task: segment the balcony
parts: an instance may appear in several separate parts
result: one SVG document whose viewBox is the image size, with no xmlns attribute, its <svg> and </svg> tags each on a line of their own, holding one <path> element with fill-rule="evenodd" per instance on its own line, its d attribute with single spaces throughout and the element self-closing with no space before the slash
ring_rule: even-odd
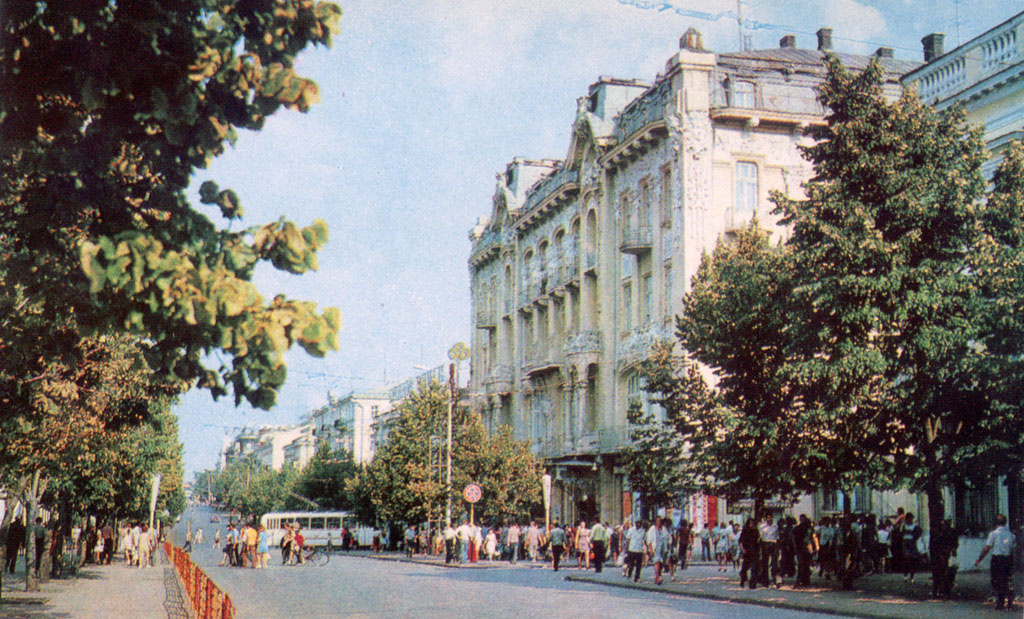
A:
<svg viewBox="0 0 1024 619">
<path fill-rule="evenodd" d="M 522 369 L 525 376 L 559 368 L 561 367 L 561 361 L 555 353 L 553 347 L 549 346 L 547 340 L 536 344 L 532 350 L 528 350 L 524 356 L 524 361 Z"/>
<path fill-rule="evenodd" d="M 623 143 L 640 130 L 654 123 L 664 120 L 666 107 L 670 102 L 672 93 L 670 80 L 663 80 L 643 94 L 640 98 L 629 104 L 621 113 L 616 120 L 615 135 L 619 143 Z"/>
<path fill-rule="evenodd" d="M 645 226 L 637 225 L 622 229 L 620 247 L 620 251 L 628 254 L 641 255 L 650 252 L 652 247 L 652 231 L 650 226 Z"/>
<path fill-rule="evenodd" d="M 582 330 L 570 334 L 567 338 L 563 350 L 565 357 L 587 354 L 593 354 L 600 355 L 601 351 L 601 332 L 598 330 Z"/>
<path fill-rule="evenodd" d="M 473 265 L 478 265 L 495 256 L 499 253 L 502 245 L 502 241 L 501 236 L 495 230 L 486 230 L 479 238 L 474 241 L 471 252 L 469 262 Z"/>
<path fill-rule="evenodd" d="M 530 189 L 522 211 L 527 214 L 548 201 L 548 198 L 555 197 L 562 193 L 576 188 L 579 180 L 579 174 L 577 170 L 562 168 L 538 181 Z"/>
<path fill-rule="evenodd" d="M 635 329 L 620 339 L 617 349 L 616 360 L 617 369 L 619 370 L 647 359 L 650 355 L 652 348 L 657 343 L 671 339 L 673 335 L 671 325 L 662 325 L 651 323 Z"/>
<path fill-rule="evenodd" d="M 513 368 L 508 365 L 496 365 L 492 369 L 483 382 L 485 389 L 488 394 L 505 395 L 510 394 L 513 390 Z"/>
<path fill-rule="evenodd" d="M 496 328 L 497 324 L 495 313 L 490 307 L 479 307 L 475 313 L 475 326 L 479 329 L 492 329 Z"/>
</svg>

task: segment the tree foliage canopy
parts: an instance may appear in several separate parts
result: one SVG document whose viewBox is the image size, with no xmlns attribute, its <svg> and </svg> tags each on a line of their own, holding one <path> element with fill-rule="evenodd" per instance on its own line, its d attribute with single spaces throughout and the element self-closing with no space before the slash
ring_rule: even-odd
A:
<svg viewBox="0 0 1024 619">
<path fill-rule="evenodd" d="M 237 128 L 256 130 L 281 106 L 305 111 L 319 97 L 316 84 L 294 73 L 295 56 L 310 44 L 329 45 L 341 13 L 335 4 L 302 0 L 274 2 L 194 0 L 172 3 L 143 0 L 137 2 L 13 3 L 4 6 L 0 55 L 0 241 L 5 265 L 3 296 L 7 306 L 37 306 L 41 316 L 71 316 L 70 334 L 95 335 L 114 329 L 130 332 L 147 342 L 146 357 L 153 370 L 189 383 L 195 380 L 218 396 L 232 389 L 236 398 L 264 408 L 271 406 L 285 377 L 284 354 L 294 342 L 318 356 L 335 347 L 339 318 L 335 308 L 318 315 L 313 304 L 278 297 L 267 303 L 250 282 L 260 261 L 297 274 L 317 266 L 315 252 L 328 238 L 322 220 L 301 229 L 287 220 L 235 231 L 220 228 L 189 203 L 185 192 L 195 172 L 235 141 Z M 239 195 L 210 181 L 202 185 L 199 199 L 230 221 L 242 217 Z M 232 362 L 207 369 L 203 356 L 218 349 L 227 353 Z"/>
</svg>

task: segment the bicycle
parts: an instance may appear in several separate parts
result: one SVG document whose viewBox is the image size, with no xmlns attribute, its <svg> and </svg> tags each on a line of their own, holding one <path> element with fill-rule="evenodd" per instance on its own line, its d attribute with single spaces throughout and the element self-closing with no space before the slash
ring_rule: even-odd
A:
<svg viewBox="0 0 1024 619">
<path fill-rule="evenodd" d="M 309 552 L 303 555 L 304 559 L 302 565 L 315 565 L 320 567 L 326 566 L 328 564 L 330 557 L 328 553 L 316 547 L 312 547 Z"/>
</svg>

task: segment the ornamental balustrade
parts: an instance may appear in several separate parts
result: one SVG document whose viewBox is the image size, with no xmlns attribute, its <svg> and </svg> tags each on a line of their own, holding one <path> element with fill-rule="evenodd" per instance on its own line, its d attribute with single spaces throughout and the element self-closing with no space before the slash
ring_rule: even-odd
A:
<svg viewBox="0 0 1024 619">
<path fill-rule="evenodd" d="M 551 174 L 542 178 L 530 188 L 524 207 L 524 211 L 528 212 L 540 204 L 546 199 L 567 185 L 578 183 L 579 178 L 579 174 L 577 170 L 562 168 Z"/>
<path fill-rule="evenodd" d="M 615 136 L 620 143 L 648 125 L 664 118 L 666 105 L 669 103 L 672 93 L 670 80 L 663 80 L 625 108 L 616 119 Z"/>
<path fill-rule="evenodd" d="M 1020 65 L 1024 57 L 1024 46 L 1019 44 L 1019 31 L 1024 23 L 1024 17 L 1018 16 L 952 53 L 946 54 L 907 76 L 906 84 L 917 84 L 921 100 L 931 103 L 950 98 L 962 90 Z"/>
</svg>

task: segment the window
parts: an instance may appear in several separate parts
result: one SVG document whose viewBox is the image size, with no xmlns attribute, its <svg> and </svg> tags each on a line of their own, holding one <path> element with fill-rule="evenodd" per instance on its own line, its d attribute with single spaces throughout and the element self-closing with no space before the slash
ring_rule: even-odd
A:
<svg viewBox="0 0 1024 619">
<path fill-rule="evenodd" d="M 673 294 L 672 269 L 671 265 L 666 265 L 664 269 L 664 298 L 665 312 L 666 316 L 671 317 L 673 313 L 673 304 L 675 301 Z"/>
<path fill-rule="evenodd" d="M 758 197 L 758 169 L 756 163 L 740 161 L 735 164 L 735 200 L 734 209 L 736 214 L 751 214 L 756 213 Z"/>
<path fill-rule="evenodd" d="M 641 284 L 641 321 L 644 323 L 650 322 L 653 318 L 653 281 L 651 273 L 647 273 L 643 277 Z"/>
<path fill-rule="evenodd" d="M 623 254 L 621 257 L 621 276 L 623 279 L 627 279 L 633 276 L 636 271 L 636 260 L 634 256 L 627 254 Z"/>
<path fill-rule="evenodd" d="M 661 218 L 661 225 L 666 228 L 670 228 L 672 224 L 672 175 L 670 166 L 665 166 L 661 172 L 661 198 L 660 202 Z"/>
<path fill-rule="evenodd" d="M 633 328 L 632 303 L 632 283 L 627 281 L 622 287 L 623 301 L 623 326 L 624 330 L 629 330 Z"/>
<path fill-rule="evenodd" d="M 621 228 L 624 234 L 630 230 L 634 224 L 631 220 L 633 215 L 630 202 L 629 191 L 625 191 L 620 194 L 619 203 L 619 213 Z"/>
<path fill-rule="evenodd" d="M 730 107 L 749 108 L 755 108 L 755 88 L 753 82 L 741 81 L 734 81 L 730 80 L 729 88 L 730 102 Z"/>
<path fill-rule="evenodd" d="M 650 188 L 648 180 L 644 179 L 641 183 L 640 188 L 640 198 L 638 208 L 637 226 L 641 229 L 650 227 L 651 214 L 650 205 Z"/>
</svg>

